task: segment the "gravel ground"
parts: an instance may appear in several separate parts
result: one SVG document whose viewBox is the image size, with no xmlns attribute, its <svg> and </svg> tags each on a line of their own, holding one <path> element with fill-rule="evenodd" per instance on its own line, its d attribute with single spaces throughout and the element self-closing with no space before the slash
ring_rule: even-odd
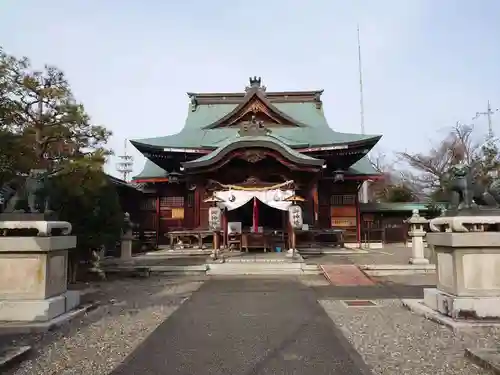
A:
<svg viewBox="0 0 500 375">
<path fill-rule="evenodd" d="M 99 290 L 95 296 L 102 303 L 101 307 L 79 320 L 74 321 L 56 331 L 35 336 L 21 337 L 16 342 L 34 344 L 34 353 L 17 367 L 4 374 L 9 375 L 67 375 L 72 374 L 105 375 L 109 373 L 159 325 L 169 317 L 191 293 L 198 289 L 202 283 L 201 278 L 177 278 L 173 279 L 152 277 L 147 279 L 127 279 L 93 285 Z"/>
<path fill-rule="evenodd" d="M 348 307 L 341 301 L 324 300 L 319 301 L 329 316 L 359 352 L 367 364 L 371 366 L 377 375 L 399 375 L 403 374 L 414 375 L 487 375 L 492 374 L 464 357 L 464 347 L 488 347 L 493 348 L 499 345 L 500 330 L 490 329 L 458 334 L 454 335 L 452 331 L 445 327 L 414 314 L 402 307 L 400 300 L 376 300 L 377 306 L 373 307 Z"/>
</svg>

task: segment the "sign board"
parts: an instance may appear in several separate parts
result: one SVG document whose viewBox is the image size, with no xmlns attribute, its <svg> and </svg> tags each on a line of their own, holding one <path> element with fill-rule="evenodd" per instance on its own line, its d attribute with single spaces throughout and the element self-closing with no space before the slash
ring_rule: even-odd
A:
<svg viewBox="0 0 500 375">
<path fill-rule="evenodd" d="M 221 224 L 222 218 L 221 211 L 219 207 L 210 207 L 208 212 L 209 216 L 209 229 L 212 231 L 217 231 L 221 230 Z"/>
<path fill-rule="evenodd" d="M 291 226 L 295 229 L 302 229 L 304 222 L 303 224 L 303 219 L 302 208 L 297 205 L 293 205 L 289 207 L 288 211 L 288 215 Z"/>
</svg>

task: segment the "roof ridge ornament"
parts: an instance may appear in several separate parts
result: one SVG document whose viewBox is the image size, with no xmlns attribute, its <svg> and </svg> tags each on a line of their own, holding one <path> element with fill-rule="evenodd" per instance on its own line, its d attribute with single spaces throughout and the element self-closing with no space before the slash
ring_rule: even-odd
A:
<svg viewBox="0 0 500 375">
<path fill-rule="evenodd" d="M 193 113 L 194 112 L 197 110 L 198 104 L 198 99 L 196 94 L 194 93 L 187 93 L 190 100 L 190 109 Z"/>
<path fill-rule="evenodd" d="M 255 91 L 258 90 L 265 92 L 266 91 L 266 87 L 260 84 L 262 83 L 262 77 L 253 76 L 255 77 L 249 77 L 249 81 L 250 85 L 245 88 L 246 93 L 247 92 L 251 90 Z"/>
<path fill-rule="evenodd" d="M 240 123 L 240 129 L 238 132 L 239 136 L 266 136 L 270 134 L 271 130 L 265 127 L 263 120 L 257 120 L 255 115 L 252 115 L 251 120 Z"/>
</svg>

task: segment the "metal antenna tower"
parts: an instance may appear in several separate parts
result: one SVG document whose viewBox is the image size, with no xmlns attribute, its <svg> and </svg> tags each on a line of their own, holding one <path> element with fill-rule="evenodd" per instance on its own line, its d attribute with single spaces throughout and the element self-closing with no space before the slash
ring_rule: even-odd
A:
<svg viewBox="0 0 500 375">
<path fill-rule="evenodd" d="M 127 139 L 125 139 L 124 144 L 124 151 L 123 155 L 118 156 L 119 160 L 119 161 L 116 165 L 116 169 L 122 176 L 123 180 L 128 182 L 128 178 L 129 174 L 133 171 L 133 157 L 127 154 L 127 143 L 128 143 Z"/>
<path fill-rule="evenodd" d="M 360 101 L 360 126 L 361 134 L 365 135 L 364 112 L 364 106 L 363 85 L 362 62 L 361 51 L 360 32 L 359 23 L 357 26 L 357 32 L 358 54 L 358 65 L 359 79 Z M 368 203 L 368 182 L 364 181 L 362 185 L 361 198 L 362 203 Z"/>
<path fill-rule="evenodd" d="M 358 61 L 359 79 L 360 101 L 360 122 L 361 132 L 364 136 L 365 133 L 364 116 L 364 105 L 363 86 L 362 63 L 361 51 L 360 34 L 360 29 L 358 24 L 357 28 L 357 32 L 358 52 Z"/>
</svg>

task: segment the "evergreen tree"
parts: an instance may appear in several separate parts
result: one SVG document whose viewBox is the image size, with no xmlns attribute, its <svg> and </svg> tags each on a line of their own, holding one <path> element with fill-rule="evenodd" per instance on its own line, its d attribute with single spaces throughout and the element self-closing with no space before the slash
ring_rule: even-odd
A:
<svg viewBox="0 0 500 375">
<path fill-rule="evenodd" d="M 32 68 L 27 58 L 18 59 L 5 53 L 0 46 L 0 194 L 4 184 L 13 178 L 22 179 L 31 169 L 38 168 L 46 169 L 53 174 L 49 191 L 51 198 L 52 208 L 57 212 L 60 219 L 70 222 L 77 237 L 77 249 L 70 252 L 70 270 L 75 271 L 79 263 L 90 259 L 92 251 L 114 246 L 119 239 L 123 222 L 123 216 L 115 189 L 102 170 L 107 157 L 111 152 L 105 145 L 112 133 L 104 127 L 94 124 L 81 103 L 76 102 L 64 73 L 55 67 L 46 66 L 43 70 L 37 71 Z M 75 276 L 76 272 L 70 272 L 72 280 Z"/>
</svg>

